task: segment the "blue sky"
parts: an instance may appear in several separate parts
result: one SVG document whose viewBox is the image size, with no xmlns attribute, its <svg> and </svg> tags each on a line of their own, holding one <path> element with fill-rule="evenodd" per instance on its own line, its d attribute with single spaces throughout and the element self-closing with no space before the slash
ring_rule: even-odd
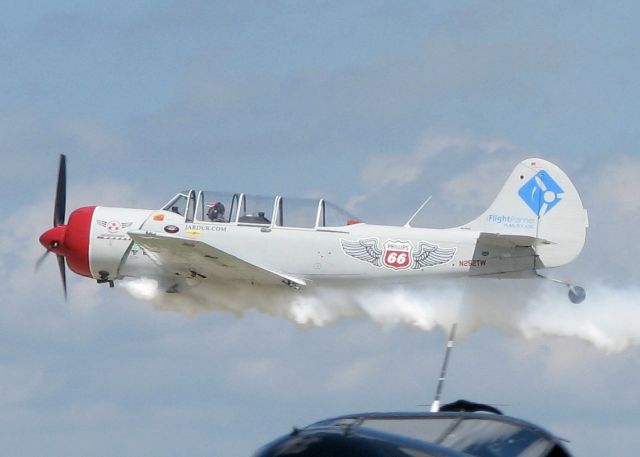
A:
<svg viewBox="0 0 640 457">
<path fill-rule="evenodd" d="M 422 332 L 409 325 L 381 325 L 359 317 L 316 328 L 300 328 L 287 319 L 252 310 L 239 317 L 226 313 L 185 314 L 161 311 L 124 293 L 69 274 L 69 303 L 63 301 L 53 258 L 35 276 L 32 268 L 41 251 L 36 237 L 50 225 L 58 153 L 69 156 L 68 209 L 87 204 L 158 208 L 178 190 L 189 187 L 271 194 L 325 196 L 372 222 L 402 224 L 428 195 L 435 196 L 419 220 L 420 226 L 454 226 L 476 217 L 492 200 L 515 163 L 529 156 L 542 156 L 560 165 L 573 179 L 589 211 L 591 224 L 585 251 L 574 264 L 553 274 L 576 279 L 595 292 L 581 309 L 549 308 L 549 322 L 532 321 L 511 328 L 490 313 L 454 353 L 446 399 L 466 398 L 504 404 L 508 413 L 536 421 L 569 439 L 576 455 L 629 454 L 640 445 L 638 414 L 640 391 L 633 381 L 640 373 L 638 313 L 633 306 L 638 288 L 640 159 L 638 152 L 640 58 L 636 3 L 574 2 L 174 2 L 7 2 L 0 18 L 0 188 L 5 196 L 5 229 L 0 236 L 0 272 L 6 280 L 0 296 L 0 442 L 11 455 L 247 455 L 273 437 L 331 415 L 365 410 L 412 409 L 432 396 L 446 333 L 439 327 Z"/>
</svg>

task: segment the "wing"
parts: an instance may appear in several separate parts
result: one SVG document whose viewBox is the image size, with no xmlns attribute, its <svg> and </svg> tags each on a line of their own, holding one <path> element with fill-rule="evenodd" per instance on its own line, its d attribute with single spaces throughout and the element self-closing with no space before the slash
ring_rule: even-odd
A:
<svg viewBox="0 0 640 457">
<path fill-rule="evenodd" d="M 130 231 L 129 235 L 168 276 L 186 278 L 197 276 L 201 278 L 208 278 L 224 280 L 238 280 L 261 284 L 277 284 L 284 283 L 288 285 L 297 287 L 306 285 L 305 280 L 289 275 L 280 273 L 244 260 L 230 254 L 201 241 L 165 234 L 141 231 Z"/>
<path fill-rule="evenodd" d="M 448 248 L 443 248 L 437 245 L 424 241 L 420 241 L 417 248 L 413 253 L 414 262 L 412 269 L 418 269 L 442 264 L 451 260 L 458 249 L 454 247 Z"/>
<path fill-rule="evenodd" d="M 356 241 L 352 241 L 341 239 L 340 240 L 343 252 L 348 255 L 362 261 L 367 262 L 379 267 L 382 266 L 382 252 L 378 246 L 378 240 L 374 238 L 367 239 L 363 239 Z"/>
</svg>

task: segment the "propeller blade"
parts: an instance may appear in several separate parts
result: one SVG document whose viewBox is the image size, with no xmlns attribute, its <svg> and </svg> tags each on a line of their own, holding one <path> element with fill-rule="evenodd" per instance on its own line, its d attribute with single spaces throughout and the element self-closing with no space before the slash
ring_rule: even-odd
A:
<svg viewBox="0 0 640 457">
<path fill-rule="evenodd" d="M 55 199 L 53 223 L 54 227 L 64 224 L 66 207 L 66 156 L 62 153 L 60 157 L 57 186 Z"/>
<path fill-rule="evenodd" d="M 37 261 L 35 267 L 35 271 L 38 271 L 45 259 L 51 251 L 50 250 L 46 250 L 43 254 Z"/>
<path fill-rule="evenodd" d="M 65 265 L 65 261 L 64 256 L 60 255 L 57 255 L 57 259 L 60 273 L 64 292 L 65 302 L 67 299 L 67 291 L 66 280 Z"/>
</svg>

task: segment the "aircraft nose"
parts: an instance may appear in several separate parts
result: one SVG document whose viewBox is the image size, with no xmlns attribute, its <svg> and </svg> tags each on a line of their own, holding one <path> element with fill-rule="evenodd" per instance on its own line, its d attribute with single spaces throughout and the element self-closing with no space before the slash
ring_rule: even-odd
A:
<svg viewBox="0 0 640 457">
<path fill-rule="evenodd" d="M 64 243 L 67 225 L 60 225 L 50 229 L 46 231 L 40 236 L 39 241 L 43 247 L 49 251 L 53 252 L 59 255 L 65 255 Z"/>
<path fill-rule="evenodd" d="M 67 264 L 72 271 L 83 276 L 92 277 L 90 269 L 89 252 L 91 227 L 95 206 L 78 208 L 71 213 L 68 220 L 65 241 L 65 252 Z"/>
<path fill-rule="evenodd" d="M 66 258 L 66 263 L 72 271 L 83 276 L 92 277 L 90 269 L 89 260 L 90 228 L 95 207 L 83 207 L 72 212 L 66 225 L 59 225 L 44 232 L 39 239 L 40 243 L 49 251 Z"/>
</svg>

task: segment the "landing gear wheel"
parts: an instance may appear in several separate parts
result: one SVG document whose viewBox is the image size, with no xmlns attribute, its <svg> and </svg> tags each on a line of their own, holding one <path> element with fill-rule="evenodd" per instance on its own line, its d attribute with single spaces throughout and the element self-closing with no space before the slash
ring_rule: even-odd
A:
<svg viewBox="0 0 640 457">
<path fill-rule="evenodd" d="M 571 302 L 575 304 L 578 304 L 584 301 L 586 297 L 586 293 L 585 289 L 579 286 L 570 286 L 569 289 L 568 296 Z"/>
</svg>

